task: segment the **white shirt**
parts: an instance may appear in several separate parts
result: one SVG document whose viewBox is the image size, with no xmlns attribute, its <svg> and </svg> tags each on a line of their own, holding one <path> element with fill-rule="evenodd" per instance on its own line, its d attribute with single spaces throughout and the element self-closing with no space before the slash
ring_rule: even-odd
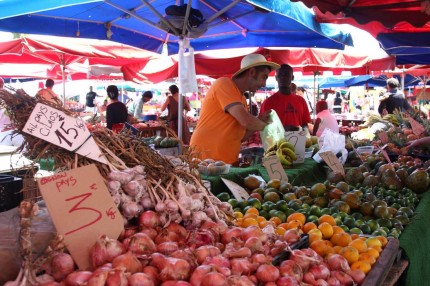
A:
<svg viewBox="0 0 430 286">
<path fill-rule="evenodd" d="M 320 118 L 321 120 L 316 135 L 318 137 L 320 137 L 324 130 L 327 128 L 334 132 L 335 133 L 339 133 L 339 129 L 337 120 L 335 118 L 331 113 L 329 110 L 323 110 L 317 114 L 317 119 Z"/>
</svg>

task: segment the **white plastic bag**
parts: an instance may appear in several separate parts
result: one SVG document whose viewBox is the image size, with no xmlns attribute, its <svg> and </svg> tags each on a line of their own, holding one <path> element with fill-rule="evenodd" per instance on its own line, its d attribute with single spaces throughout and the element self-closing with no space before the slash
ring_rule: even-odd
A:
<svg viewBox="0 0 430 286">
<path fill-rule="evenodd" d="M 265 150 L 284 137 L 285 130 L 276 112 L 272 110 L 271 109 L 270 116 L 271 123 L 267 125 L 266 126 L 263 131 L 260 131 L 260 135 L 262 142 L 264 150 Z"/>
<path fill-rule="evenodd" d="M 319 146 L 319 150 L 313 157 L 314 160 L 318 162 L 323 162 L 323 160 L 319 154 L 323 152 L 332 151 L 335 155 L 339 153 L 343 154 L 339 159 L 343 165 L 346 161 L 348 156 L 348 152 L 345 147 L 345 136 L 338 133 L 335 133 L 329 129 L 325 129 L 318 140 Z"/>
</svg>

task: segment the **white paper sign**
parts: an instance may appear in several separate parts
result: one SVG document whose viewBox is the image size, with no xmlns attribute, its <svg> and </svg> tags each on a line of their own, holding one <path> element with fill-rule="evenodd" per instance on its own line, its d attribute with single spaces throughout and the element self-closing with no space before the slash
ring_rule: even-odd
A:
<svg viewBox="0 0 430 286">
<path fill-rule="evenodd" d="M 268 157 L 264 157 L 262 161 L 268 173 L 270 179 L 278 179 L 285 183 L 288 182 L 288 177 L 280 161 L 277 156 L 270 156 Z"/>
<path fill-rule="evenodd" d="M 288 131 L 290 132 L 285 132 L 285 136 L 286 140 L 290 142 L 294 147 L 297 158 L 293 163 L 303 163 L 305 158 L 306 138 L 306 131 Z"/>
<path fill-rule="evenodd" d="M 246 200 L 250 197 L 247 191 L 242 187 L 236 183 L 227 179 L 223 178 L 220 179 L 226 184 L 226 185 L 229 189 L 233 195 L 237 200 Z"/>
<path fill-rule="evenodd" d="M 84 121 L 79 117 L 75 117 L 67 115 L 63 112 L 44 104 L 37 103 L 25 125 L 23 131 L 29 134 L 70 151 L 75 152 L 81 155 L 100 162 L 103 163 L 108 163 L 106 159 L 101 152 L 86 126 Z"/>
</svg>

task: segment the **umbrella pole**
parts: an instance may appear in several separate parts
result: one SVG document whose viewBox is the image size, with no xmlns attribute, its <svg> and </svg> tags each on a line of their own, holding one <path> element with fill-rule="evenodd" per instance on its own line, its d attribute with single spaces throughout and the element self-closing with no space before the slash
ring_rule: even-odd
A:
<svg viewBox="0 0 430 286">
<path fill-rule="evenodd" d="M 63 105 L 65 108 L 66 104 L 65 89 L 65 65 L 63 61 L 62 66 L 62 77 L 63 93 L 62 97 L 63 101 Z"/>
</svg>

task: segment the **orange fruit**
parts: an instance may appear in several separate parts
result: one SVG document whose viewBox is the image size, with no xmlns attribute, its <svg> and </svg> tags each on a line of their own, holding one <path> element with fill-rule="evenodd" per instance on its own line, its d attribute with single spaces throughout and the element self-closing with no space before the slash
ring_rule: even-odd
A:
<svg viewBox="0 0 430 286">
<path fill-rule="evenodd" d="M 257 220 L 259 223 L 265 221 L 267 221 L 265 217 L 261 216 L 259 216 L 258 215 Z"/>
<path fill-rule="evenodd" d="M 243 213 L 238 211 L 234 212 L 235 219 L 236 218 L 243 218 Z"/>
<path fill-rule="evenodd" d="M 351 246 L 346 246 L 341 249 L 339 254 L 346 258 L 346 259 L 350 265 L 351 264 L 359 260 L 359 253 L 357 249 Z"/>
<path fill-rule="evenodd" d="M 330 242 L 326 240 L 316 240 L 310 244 L 310 248 L 312 249 L 321 256 L 323 257 L 329 253 L 333 253 L 334 251 Z"/>
<path fill-rule="evenodd" d="M 327 222 L 322 222 L 324 223 L 319 224 L 318 228 L 322 233 L 324 239 L 330 239 L 333 234 L 333 230 L 332 225 Z"/>
<path fill-rule="evenodd" d="M 281 236 L 285 234 L 284 233 L 286 232 L 286 229 L 282 227 L 279 227 L 279 226 L 275 228 L 275 233 Z"/>
<path fill-rule="evenodd" d="M 344 229 L 336 225 L 331 227 L 333 228 L 333 234 L 345 232 Z"/>
<path fill-rule="evenodd" d="M 249 226 L 255 225 L 253 226 L 259 226 L 259 224 L 256 219 L 252 218 L 244 218 L 242 222 L 242 225 L 241 226 L 245 228 Z"/>
<path fill-rule="evenodd" d="M 333 248 L 335 252 L 335 253 L 339 254 L 341 249 L 344 247 L 337 245 L 333 247 Z"/>
<path fill-rule="evenodd" d="M 380 253 L 382 252 L 382 247 L 381 247 L 377 245 L 372 245 L 369 247 L 367 248 L 372 248 L 376 250 Z"/>
<path fill-rule="evenodd" d="M 253 207 L 249 208 L 248 208 L 246 212 L 246 214 L 254 214 L 258 216 L 259 214 L 259 210 L 257 208 Z"/>
<path fill-rule="evenodd" d="M 369 247 L 373 247 L 382 248 L 382 242 L 376 237 L 370 237 L 366 239 L 367 246 Z"/>
<path fill-rule="evenodd" d="M 388 239 L 386 237 L 382 236 L 376 236 L 377 239 L 381 241 L 382 247 L 385 247 L 388 242 Z"/>
<path fill-rule="evenodd" d="M 301 222 L 302 221 L 297 220 L 293 220 L 289 222 L 288 221 L 287 230 L 290 229 L 301 229 L 303 225 Z"/>
<path fill-rule="evenodd" d="M 333 245 L 338 246 L 344 247 L 349 245 L 349 244 L 352 240 L 349 234 L 348 234 L 344 232 L 334 233 L 330 240 L 333 244 Z"/>
<path fill-rule="evenodd" d="M 368 249 L 366 253 L 370 254 L 371 255 L 376 259 L 379 257 L 379 252 L 375 249 L 371 247 L 369 248 Z"/>
<path fill-rule="evenodd" d="M 371 264 L 365 261 L 357 261 L 351 264 L 351 270 L 355 270 L 357 269 L 363 271 L 366 275 L 371 269 Z"/>
<path fill-rule="evenodd" d="M 351 239 L 354 240 L 360 238 L 359 234 L 351 234 Z"/>
<path fill-rule="evenodd" d="M 351 246 L 357 249 L 359 253 L 361 253 L 366 252 L 368 248 L 366 242 L 358 238 L 359 239 L 352 240 L 349 244 L 349 246 Z"/>
<path fill-rule="evenodd" d="M 301 223 L 303 226 L 306 222 L 306 216 L 304 214 L 297 212 L 295 213 L 293 213 L 287 217 L 287 222 L 294 221 L 292 220 L 297 220 L 301 222 Z"/>
<path fill-rule="evenodd" d="M 287 229 L 288 225 L 288 223 L 284 223 L 286 222 L 279 224 L 278 227 L 283 227 L 281 228 Z"/>
<path fill-rule="evenodd" d="M 310 230 L 318 228 L 317 227 L 317 225 L 315 223 L 311 222 L 306 222 L 308 223 L 304 224 L 302 230 L 303 228 L 304 233 L 308 233 Z"/>
<path fill-rule="evenodd" d="M 363 253 L 362 252 L 359 256 L 359 261 L 365 261 L 369 263 L 371 264 L 369 265 L 373 265 L 376 261 L 376 258 L 374 256 L 367 252 Z"/>
<path fill-rule="evenodd" d="M 252 218 L 256 220 L 257 220 L 258 216 L 259 215 L 251 213 L 247 213 L 242 217 L 245 218 Z"/>
<path fill-rule="evenodd" d="M 262 228 L 263 228 L 270 224 L 274 225 L 274 223 L 270 221 L 266 221 L 268 220 L 259 222 L 259 227 Z"/>
<path fill-rule="evenodd" d="M 326 215 L 322 215 L 318 220 L 318 223 L 319 225 L 325 222 L 331 224 L 329 225 L 335 226 L 336 224 L 336 222 L 334 218 L 330 215 L 324 214 Z"/>
<path fill-rule="evenodd" d="M 276 217 L 272 217 L 268 220 L 275 223 L 275 226 L 277 226 L 281 223 L 282 223 L 281 219 L 280 218 L 275 216 Z"/>
</svg>

